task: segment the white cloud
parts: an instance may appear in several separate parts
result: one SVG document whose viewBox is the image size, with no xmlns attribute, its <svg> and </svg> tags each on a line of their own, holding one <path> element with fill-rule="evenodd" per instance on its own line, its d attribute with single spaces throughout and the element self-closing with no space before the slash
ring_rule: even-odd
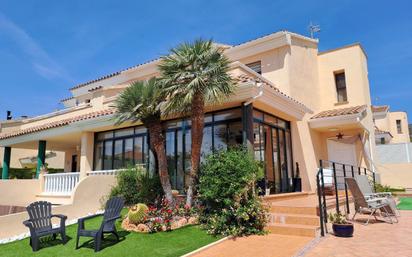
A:
<svg viewBox="0 0 412 257">
<path fill-rule="evenodd" d="M 16 43 L 19 47 L 25 54 L 30 61 L 33 67 L 34 71 L 38 73 L 41 76 L 47 79 L 53 79 L 57 78 L 62 79 L 69 81 L 73 81 L 65 69 L 60 65 L 38 44 L 35 39 L 30 36 L 25 30 L 16 24 L 1 13 L 0 14 L 0 31 L 2 35 L 9 38 Z"/>
</svg>

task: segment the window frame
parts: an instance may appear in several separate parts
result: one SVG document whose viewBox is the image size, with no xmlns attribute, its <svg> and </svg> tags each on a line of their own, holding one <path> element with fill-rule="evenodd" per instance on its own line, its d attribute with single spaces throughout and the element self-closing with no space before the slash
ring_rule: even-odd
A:
<svg viewBox="0 0 412 257">
<path fill-rule="evenodd" d="M 403 134 L 402 125 L 402 121 L 401 119 L 397 119 L 396 122 L 397 134 Z"/>
<path fill-rule="evenodd" d="M 348 92 L 347 88 L 346 75 L 345 70 L 334 71 L 334 79 L 336 95 L 337 103 L 344 103 L 348 102 Z M 340 82 L 339 84 L 339 76 L 343 76 L 343 80 L 344 86 L 343 88 Z M 342 98 L 342 99 L 339 98 L 343 97 Z"/>
</svg>

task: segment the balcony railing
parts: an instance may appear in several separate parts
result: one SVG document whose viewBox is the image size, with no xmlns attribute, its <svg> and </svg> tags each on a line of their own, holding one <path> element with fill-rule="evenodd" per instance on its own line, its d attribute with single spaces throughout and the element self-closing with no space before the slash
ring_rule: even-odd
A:
<svg viewBox="0 0 412 257">
<path fill-rule="evenodd" d="M 91 171 L 87 173 L 88 176 L 105 175 L 115 175 L 122 170 L 117 169 L 119 170 L 103 170 L 95 171 Z"/>
<path fill-rule="evenodd" d="M 48 194 L 65 195 L 70 195 L 77 183 L 79 182 L 80 174 L 79 172 L 73 172 L 69 173 L 65 173 L 45 174 L 44 177 L 45 182 L 44 189 L 44 193 Z"/>
</svg>

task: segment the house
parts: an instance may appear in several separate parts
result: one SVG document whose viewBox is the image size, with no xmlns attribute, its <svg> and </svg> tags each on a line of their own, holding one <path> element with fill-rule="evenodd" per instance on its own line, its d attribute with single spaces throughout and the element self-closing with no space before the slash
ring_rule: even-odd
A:
<svg viewBox="0 0 412 257">
<path fill-rule="evenodd" d="M 407 113 L 400 111 L 390 112 L 388 104 L 383 106 L 372 106 L 373 117 L 375 124 L 375 134 L 376 144 L 387 144 L 406 143 L 410 143 L 409 126 L 407 115 Z"/>
<path fill-rule="evenodd" d="M 375 132 L 376 152 L 380 163 L 379 166 L 380 180 L 382 184 L 409 189 L 412 184 L 412 144 L 410 140 L 410 136 L 407 113 L 400 111 L 389 111 L 389 106 L 384 105 L 382 106 L 372 106 L 373 117 L 375 124 Z"/>
<path fill-rule="evenodd" d="M 315 176 L 321 159 L 374 169 L 373 162 L 377 162 L 375 155 L 375 133 L 368 77 L 367 56 L 361 45 L 357 43 L 322 52 L 318 52 L 318 40 L 286 31 L 281 31 L 237 45 L 217 45 L 224 49 L 224 54 L 232 61 L 230 73 L 237 83 L 236 93 L 218 106 L 207 106 L 203 145 L 203 157 L 212 150 L 242 143 L 253 149 L 256 158 L 265 163 L 266 190 L 271 194 L 292 192 L 296 168 L 298 163 L 304 191 L 314 191 L 316 187 Z M 91 175 L 106 174 L 130 164 L 139 164 L 154 170 L 154 157 L 148 145 L 151 136 L 141 124 L 126 123 L 116 127 L 113 120 L 113 103 L 119 93 L 133 81 L 148 79 L 158 74 L 157 66 L 159 58 L 69 88 L 70 96 L 62 101 L 65 108 L 59 111 L 17 122 L 13 127 L 0 133 L 0 146 L 4 147 L 3 178 L 7 178 L 7 172 L 15 149 L 29 149 L 37 152 L 37 176 L 45 159 L 47 151 L 64 153 L 63 167 L 65 172 L 56 176 L 46 175 L 39 198 L 56 200 L 57 195 L 70 195 L 78 182 Z M 185 117 L 165 118 L 168 162 L 173 188 L 184 192 L 190 161 L 190 121 Z"/>
</svg>

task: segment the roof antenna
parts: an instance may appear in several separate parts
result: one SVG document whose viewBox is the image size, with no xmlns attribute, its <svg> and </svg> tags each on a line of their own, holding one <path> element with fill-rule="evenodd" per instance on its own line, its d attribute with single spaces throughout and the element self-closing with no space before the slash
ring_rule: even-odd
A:
<svg viewBox="0 0 412 257">
<path fill-rule="evenodd" d="M 313 40 L 314 38 L 314 34 L 319 32 L 321 31 L 320 26 L 321 25 L 316 25 L 311 22 L 313 21 L 311 21 L 308 27 L 308 29 L 310 33 L 310 36 Z"/>
</svg>

